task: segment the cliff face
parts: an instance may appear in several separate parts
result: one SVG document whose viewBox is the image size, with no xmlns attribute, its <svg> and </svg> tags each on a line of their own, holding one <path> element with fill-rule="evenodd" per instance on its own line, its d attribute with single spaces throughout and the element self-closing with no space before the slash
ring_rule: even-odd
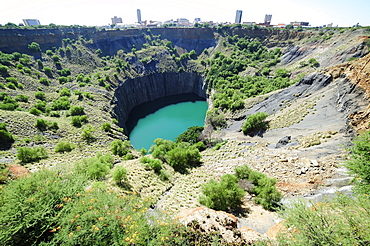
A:
<svg viewBox="0 0 370 246">
<path fill-rule="evenodd" d="M 136 106 L 162 98 L 189 93 L 194 94 L 202 98 L 206 99 L 206 83 L 203 77 L 195 73 L 188 73 L 184 72 L 182 73 L 161 73 L 151 74 L 147 76 L 134 78 L 135 79 L 129 79 L 120 84 L 116 89 L 114 94 L 113 109 L 119 121 L 126 130 L 126 121 L 132 109 Z"/>
</svg>

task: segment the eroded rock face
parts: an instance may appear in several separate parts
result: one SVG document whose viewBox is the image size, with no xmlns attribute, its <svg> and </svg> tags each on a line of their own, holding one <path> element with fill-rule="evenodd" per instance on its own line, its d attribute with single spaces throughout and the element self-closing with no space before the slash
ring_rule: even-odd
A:
<svg viewBox="0 0 370 246">
<path fill-rule="evenodd" d="M 217 232 L 221 234 L 222 238 L 228 243 L 233 243 L 235 244 L 240 243 L 245 245 L 249 245 L 258 240 L 265 239 L 265 236 L 247 227 L 243 227 L 240 229 L 237 228 L 238 222 L 237 218 L 235 216 L 222 211 L 216 211 L 208 208 L 202 207 L 191 209 L 186 209 L 180 212 L 176 219 L 181 223 L 188 226 L 196 227 L 195 229 L 201 230 L 202 232 L 207 233 Z"/>
<path fill-rule="evenodd" d="M 131 110 L 136 106 L 162 98 L 189 93 L 194 94 L 202 98 L 206 99 L 206 89 L 207 87 L 206 82 L 201 75 L 194 73 L 188 73 L 184 72 L 182 73 L 160 73 L 152 74 L 142 77 L 138 77 L 133 79 L 129 79 L 120 84 L 115 91 L 113 105 L 114 103 L 114 112 L 122 126 L 125 130 L 127 125 L 123 125 L 127 120 Z"/>
</svg>

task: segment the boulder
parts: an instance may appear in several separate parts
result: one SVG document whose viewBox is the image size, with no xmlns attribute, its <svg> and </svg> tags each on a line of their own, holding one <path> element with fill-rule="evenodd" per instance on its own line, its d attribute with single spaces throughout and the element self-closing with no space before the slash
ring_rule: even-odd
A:
<svg viewBox="0 0 370 246">
<path fill-rule="evenodd" d="M 290 142 L 291 138 L 291 136 L 286 136 L 284 137 L 278 141 L 277 145 L 276 143 L 276 148 L 280 148 L 286 145 Z"/>
<path fill-rule="evenodd" d="M 199 207 L 192 209 L 186 209 L 181 211 L 176 218 L 179 222 L 187 226 L 192 226 L 196 225 L 198 227 L 192 229 L 198 229 L 203 232 L 206 233 L 218 232 L 227 243 L 239 243 L 245 245 L 249 245 L 258 240 L 266 238 L 263 235 L 249 228 L 244 227 L 238 230 L 238 222 L 237 218 L 233 215 L 222 211 L 215 211 L 215 210 L 203 207 Z"/>
</svg>

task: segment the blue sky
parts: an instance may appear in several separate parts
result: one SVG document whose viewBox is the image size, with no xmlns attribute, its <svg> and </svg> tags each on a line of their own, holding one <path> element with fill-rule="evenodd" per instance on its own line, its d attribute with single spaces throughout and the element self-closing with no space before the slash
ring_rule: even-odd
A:
<svg viewBox="0 0 370 246">
<path fill-rule="evenodd" d="M 164 21 L 179 18 L 186 18 L 193 22 L 196 17 L 206 21 L 223 22 L 235 22 L 235 12 L 239 9 L 243 11 L 242 22 L 250 21 L 259 22 L 263 21 L 265 14 L 272 14 L 272 24 L 287 23 L 294 21 L 307 21 L 313 26 L 320 26 L 331 23 L 345 27 L 352 26 L 358 23 L 363 26 L 370 26 L 370 0 L 364 0 L 294 0 L 260 0 L 256 1 L 246 0 L 188 0 L 184 1 L 172 0 L 61 0 L 11 0 L 3 1 L 0 10 L 0 24 L 11 22 L 17 24 L 22 23 L 22 19 L 39 19 L 42 24 L 74 25 L 73 24 L 92 26 L 110 24 L 113 16 L 122 17 L 124 23 L 129 24 L 137 22 L 136 10 L 141 8 L 142 20 L 149 20 Z"/>
</svg>

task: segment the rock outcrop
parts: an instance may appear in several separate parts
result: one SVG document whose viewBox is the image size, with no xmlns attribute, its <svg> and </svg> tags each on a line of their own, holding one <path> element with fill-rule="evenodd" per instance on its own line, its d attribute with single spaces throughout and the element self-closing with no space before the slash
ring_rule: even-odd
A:
<svg viewBox="0 0 370 246">
<path fill-rule="evenodd" d="M 238 221 L 236 217 L 232 215 L 222 211 L 216 211 L 208 208 L 202 207 L 191 209 L 186 209 L 180 212 L 176 219 L 181 223 L 187 226 L 194 227 L 193 229 L 199 230 L 205 233 L 210 233 L 215 232 L 219 233 L 226 242 L 235 244 L 239 243 L 243 245 L 250 245 L 259 240 L 266 239 L 265 236 L 249 228 L 245 227 L 238 229 Z"/>
</svg>

